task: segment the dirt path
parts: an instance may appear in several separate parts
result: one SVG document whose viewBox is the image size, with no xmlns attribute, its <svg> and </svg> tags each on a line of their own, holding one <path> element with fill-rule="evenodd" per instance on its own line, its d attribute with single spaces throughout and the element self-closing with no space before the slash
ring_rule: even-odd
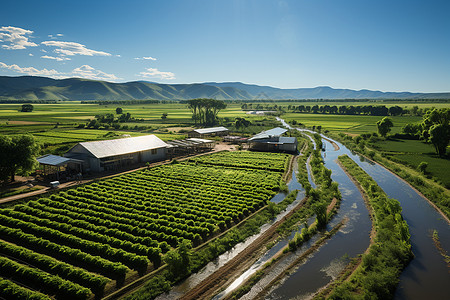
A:
<svg viewBox="0 0 450 300">
<path fill-rule="evenodd" d="M 251 244 L 235 257 L 210 276 L 188 292 L 183 297 L 179 298 L 184 300 L 193 299 L 204 299 L 211 295 L 215 290 L 223 285 L 235 273 L 243 270 L 245 265 L 249 265 L 254 259 L 255 254 L 269 241 L 275 237 L 277 233 L 276 230 L 283 222 L 304 205 L 307 199 L 305 197 L 301 202 L 284 217 L 275 223 Z"/>
</svg>

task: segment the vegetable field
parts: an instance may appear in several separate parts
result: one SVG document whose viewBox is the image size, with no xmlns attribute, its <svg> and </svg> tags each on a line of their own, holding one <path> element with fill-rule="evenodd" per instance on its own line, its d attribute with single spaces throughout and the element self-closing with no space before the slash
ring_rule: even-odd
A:
<svg viewBox="0 0 450 300">
<path fill-rule="evenodd" d="M 0 283 L 9 289 L 0 292 L 0 297 L 10 297 L 6 292 L 32 296 L 36 299 L 46 299 L 37 292 L 58 298 L 85 299 L 103 295 L 106 285 L 115 281 L 119 287 L 128 275 L 139 273 L 141 275 L 160 266 L 164 254 L 184 240 L 188 240 L 194 245 L 198 245 L 230 227 L 265 205 L 270 198 L 277 193 L 289 156 L 281 154 L 238 152 L 224 153 L 189 160 L 188 162 L 172 164 L 139 171 L 89 184 L 61 192 L 8 209 L 0 209 Z"/>
</svg>

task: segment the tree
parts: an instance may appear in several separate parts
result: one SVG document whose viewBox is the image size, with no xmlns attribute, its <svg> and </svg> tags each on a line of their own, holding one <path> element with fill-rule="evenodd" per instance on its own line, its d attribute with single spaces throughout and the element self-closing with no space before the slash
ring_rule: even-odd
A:
<svg viewBox="0 0 450 300">
<path fill-rule="evenodd" d="M 442 157 L 445 156 L 446 152 L 446 148 L 449 142 L 449 128 L 441 124 L 434 124 L 429 130 L 429 140 L 435 147 L 435 149 L 438 155 Z"/>
<path fill-rule="evenodd" d="M 32 170 L 37 162 L 35 158 L 39 151 L 39 146 L 32 135 L 20 135 L 11 137 L 7 136 L 0 136 L 0 180 L 7 180 L 10 175 L 11 182 L 15 180 L 15 175 L 19 170 L 25 173 Z"/>
<path fill-rule="evenodd" d="M 242 127 L 245 128 L 249 126 L 250 124 L 251 126 L 251 122 L 244 118 L 236 117 L 235 120 L 235 125 L 236 129 L 238 129 Z"/>
<path fill-rule="evenodd" d="M 165 120 L 167 118 L 168 114 L 167 113 L 163 113 L 161 116 L 161 119 Z"/>
<path fill-rule="evenodd" d="M 424 115 L 423 120 L 421 124 L 422 129 L 421 138 L 426 139 L 434 145 L 436 151 L 439 156 L 444 156 L 446 153 L 446 148 L 449 143 L 450 139 L 450 108 L 443 108 L 441 109 L 434 109 L 429 111 Z"/>
<path fill-rule="evenodd" d="M 123 109 L 121 107 L 117 107 L 116 110 L 116 114 L 122 114 L 123 113 Z"/>
<path fill-rule="evenodd" d="M 391 127 L 393 127 L 393 124 L 391 119 L 387 117 L 384 117 L 383 119 L 377 122 L 376 121 L 377 129 L 379 134 L 384 137 L 391 131 Z"/>
<path fill-rule="evenodd" d="M 217 120 L 217 116 L 220 110 L 224 109 L 227 106 L 224 101 L 220 100 L 210 99 L 193 99 L 187 101 L 188 107 L 192 111 L 193 115 L 192 117 L 196 125 L 198 121 L 202 125 L 212 125 L 216 124 Z"/>
<path fill-rule="evenodd" d="M 21 112 L 32 112 L 34 108 L 35 107 L 31 104 L 23 104 L 21 108 Z"/>
<path fill-rule="evenodd" d="M 313 208 L 314 212 L 316 215 L 317 224 L 318 228 L 322 228 L 326 225 L 327 221 L 327 207 L 326 203 L 323 202 L 313 203 Z"/>
</svg>

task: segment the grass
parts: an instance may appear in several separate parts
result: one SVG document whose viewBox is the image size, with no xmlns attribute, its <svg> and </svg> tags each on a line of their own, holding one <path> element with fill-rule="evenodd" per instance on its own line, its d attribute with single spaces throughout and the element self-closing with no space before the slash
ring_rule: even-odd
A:
<svg viewBox="0 0 450 300">
<path fill-rule="evenodd" d="M 379 141 L 373 144 L 372 147 L 390 156 L 390 158 L 416 169 L 421 162 L 427 162 L 428 166 L 426 170 L 426 174 L 433 177 L 436 177 L 445 187 L 450 188 L 450 159 L 446 158 L 441 158 L 436 155 L 434 148 L 431 144 L 427 144 L 419 140 L 410 140 L 388 139 L 384 141 Z"/>
<path fill-rule="evenodd" d="M 341 132 L 355 134 L 359 134 L 377 131 L 376 126 L 376 122 L 382 119 L 382 116 L 349 115 L 312 114 L 300 113 L 287 113 L 283 115 L 286 121 L 290 121 L 294 120 L 307 126 L 307 127 L 318 126 L 322 126 L 322 130 L 338 131 Z M 422 119 L 421 117 L 407 116 L 396 116 L 390 117 L 393 121 L 394 126 L 392 129 L 391 133 L 400 133 L 403 126 L 409 123 L 415 123 Z"/>
</svg>

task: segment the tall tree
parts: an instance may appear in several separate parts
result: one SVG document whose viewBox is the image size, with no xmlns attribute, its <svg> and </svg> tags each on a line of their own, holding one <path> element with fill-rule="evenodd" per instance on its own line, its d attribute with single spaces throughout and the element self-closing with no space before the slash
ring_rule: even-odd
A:
<svg viewBox="0 0 450 300">
<path fill-rule="evenodd" d="M 224 101 L 212 99 L 193 99 L 187 101 L 188 106 L 191 110 L 193 114 L 192 118 L 193 118 L 196 125 L 198 121 L 202 125 L 206 126 L 207 125 L 213 125 L 217 123 L 217 116 L 220 110 L 221 110 L 227 107 Z"/>
<path fill-rule="evenodd" d="M 393 127 L 393 124 L 391 119 L 387 117 L 384 117 L 383 119 L 377 122 L 376 122 L 378 133 L 384 137 L 391 131 L 391 127 Z"/>
<path fill-rule="evenodd" d="M 441 109 L 434 109 L 428 112 L 424 115 L 423 120 L 421 124 L 422 128 L 422 137 L 426 139 L 430 142 L 435 146 L 436 153 L 440 156 L 444 156 L 446 153 L 446 147 L 448 146 L 450 139 L 450 108 L 443 108 Z"/>
<path fill-rule="evenodd" d="M 0 136 L 0 180 L 7 180 L 9 176 L 12 182 L 15 180 L 15 173 L 19 170 L 25 173 L 33 169 L 33 168 L 37 162 L 35 158 L 39 150 L 39 146 L 32 135 L 21 135 L 12 137 L 6 136 Z"/>
</svg>

